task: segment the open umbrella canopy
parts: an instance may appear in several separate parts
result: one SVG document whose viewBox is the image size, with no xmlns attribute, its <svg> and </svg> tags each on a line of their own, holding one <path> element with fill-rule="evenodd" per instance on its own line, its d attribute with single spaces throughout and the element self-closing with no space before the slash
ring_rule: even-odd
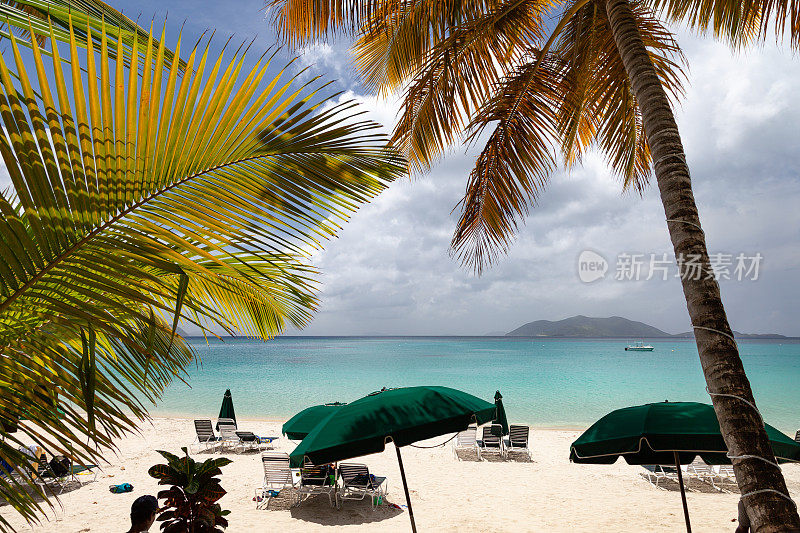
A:
<svg viewBox="0 0 800 533">
<path fill-rule="evenodd" d="M 282 426 L 282 433 L 292 440 L 302 440 L 313 430 L 316 425 L 327 417 L 333 412 L 345 404 L 343 403 L 335 402 L 319 405 L 311 406 L 297 413 Z"/>
<path fill-rule="evenodd" d="M 509 426 L 505 410 L 502 399 L 503 398 L 499 390 L 497 390 L 495 396 L 496 416 L 493 422 L 501 426 L 502 430 L 502 435 L 504 436 L 509 434 Z"/>
<path fill-rule="evenodd" d="M 232 395 L 230 389 L 227 389 L 224 395 L 219 414 L 218 418 L 227 418 L 231 419 L 236 423 L 236 418 L 232 399 Z M 217 423 L 216 429 L 219 430 L 219 423 Z"/>
<path fill-rule="evenodd" d="M 291 454 L 292 464 L 299 465 L 306 458 L 314 464 L 323 464 L 384 451 L 386 442 L 389 438 L 399 447 L 441 435 L 466 429 L 469 424 L 475 422 L 481 425 L 495 418 L 495 405 L 472 395 L 452 388 L 435 386 L 422 386 L 392 389 L 377 392 L 335 409 L 310 432 Z"/>
<path fill-rule="evenodd" d="M 676 451 L 681 464 L 689 464 L 699 454 L 707 464 L 731 464 L 726 455 L 727 451 L 713 407 L 708 404 L 692 402 L 661 402 L 619 409 L 604 416 L 583 433 L 571 446 L 570 460 L 577 463 L 612 464 L 621 456 L 630 464 L 674 464 Z M 800 461 L 800 445 L 770 425 L 764 424 L 776 458 L 781 462 Z"/>
</svg>

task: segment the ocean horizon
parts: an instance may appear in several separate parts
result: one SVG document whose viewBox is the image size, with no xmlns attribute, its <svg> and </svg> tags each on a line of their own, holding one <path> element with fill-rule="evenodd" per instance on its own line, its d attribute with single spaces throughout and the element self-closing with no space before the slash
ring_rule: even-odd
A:
<svg viewBox="0 0 800 533">
<path fill-rule="evenodd" d="M 349 402 L 378 389 L 418 385 L 442 385 L 457 388 L 491 401 L 497 389 L 502 392 L 509 420 L 541 428 L 584 428 L 609 411 L 626 406 L 663 401 L 697 401 L 709 403 L 694 339 L 668 338 L 647 339 L 656 349 L 652 352 L 625 352 L 626 339 L 593 339 L 518 337 L 478 337 L 364 336 L 330 337 L 280 336 L 266 342 L 245 338 L 205 339 L 199 336 L 189 339 L 200 360 L 188 368 L 187 384 L 176 380 L 151 412 L 154 416 L 217 417 L 224 390 L 231 389 L 238 418 L 285 419 L 307 406 L 336 401 Z M 738 340 L 740 352 L 758 404 L 766 422 L 793 436 L 800 423 L 794 407 L 800 402 L 800 339 Z"/>
</svg>

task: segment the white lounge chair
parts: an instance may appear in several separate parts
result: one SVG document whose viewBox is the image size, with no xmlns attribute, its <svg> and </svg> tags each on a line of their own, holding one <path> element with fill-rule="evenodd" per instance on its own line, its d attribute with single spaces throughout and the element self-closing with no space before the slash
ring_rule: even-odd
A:
<svg viewBox="0 0 800 533">
<path fill-rule="evenodd" d="M 300 479 L 297 491 L 297 498 L 296 505 L 298 505 L 304 500 L 312 496 L 323 494 L 328 497 L 330 505 L 333 507 L 337 489 L 336 480 L 336 472 L 333 473 L 333 480 L 330 479 L 331 474 L 326 466 L 318 466 L 306 463 L 300 470 Z"/>
<path fill-rule="evenodd" d="M 641 465 L 647 471 L 645 475 L 648 481 L 655 486 L 658 487 L 660 482 L 663 480 L 673 481 L 677 483 L 678 481 L 677 471 L 674 466 L 654 465 Z"/>
<path fill-rule="evenodd" d="M 367 466 L 363 464 L 351 463 L 341 463 L 338 468 L 340 477 L 342 481 L 342 486 L 337 493 L 337 508 L 339 505 L 339 500 L 363 500 L 365 497 L 370 496 L 373 510 L 376 508 L 379 502 L 388 492 L 388 485 L 386 482 L 386 477 L 371 476 Z"/>
<path fill-rule="evenodd" d="M 477 459 L 480 460 L 480 450 L 477 443 L 477 426 L 470 426 L 465 430 L 458 433 L 453 445 L 453 451 L 456 457 L 460 460 L 459 451 L 473 452 L 477 455 Z"/>
<path fill-rule="evenodd" d="M 194 424 L 196 432 L 196 442 L 193 442 L 190 446 L 197 445 L 198 451 L 202 449 L 206 450 L 210 448 L 215 449 L 218 443 L 218 439 L 214 432 L 212 423 L 210 419 L 199 419 L 194 420 Z"/>
<path fill-rule="evenodd" d="M 529 440 L 530 426 L 516 425 L 510 425 L 509 430 L 509 445 L 505 452 L 507 456 L 512 453 L 520 453 L 525 455 L 528 460 L 530 460 Z"/>
<path fill-rule="evenodd" d="M 501 436 L 501 426 L 493 424 L 490 426 L 484 426 L 482 429 L 482 438 L 480 444 L 481 457 L 487 454 L 494 455 L 504 459 L 503 440 Z"/>
<path fill-rule="evenodd" d="M 688 476 L 710 483 L 716 490 L 722 490 L 715 484 L 715 479 L 719 477 L 719 475 L 711 466 L 707 464 L 698 456 L 693 462 L 686 466 L 686 472 Z"/>
<path fill-rule="evenodd" d="M 722 484 L 731 483 L 735 485 L 737 483 L 735 473 L 732 465 L 720 465 L 718 468 L 718 475 Z"/>
<path fill-rule="evenodd" d="M 273 497 L 271 491 L 280 491 L 294 486 L 293 476 L 290 466 L 290 460 L 288 454 L 280 452 L 264 452 L 261 456 L 263 466 L 264 476 L 262 487 L 255 491 L 257 509 L 264 505 L 268 505 L 271 497 Z"/>
<path fill-rule="evenodd" d="M 218 419 L 218 425 L 220 436 L 218 440 L 218 448 L 227 448 L 233 450 L 239 445 L 240 441 L 239 437 L 236 433 L 237 429 L 235 423 L 229 419 Z"/>
</svg>

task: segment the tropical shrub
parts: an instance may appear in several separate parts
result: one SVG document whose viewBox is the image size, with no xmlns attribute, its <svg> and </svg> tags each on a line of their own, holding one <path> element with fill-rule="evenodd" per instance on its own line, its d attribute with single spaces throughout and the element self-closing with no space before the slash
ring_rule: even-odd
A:
<svg viewBox="0 0 800 533">
<path fill-rule="evenodd" d="M 218 502 L 227 492 L 220 485 L 221 468 L 232 462 L 226 458 L 210 458 L 199 464 L 189 456 L 187 448 L 183 447 L 184 456 L 180 457 L 165 451 L 158 451 L 168 463 L 154 465 L 148 470 L 149 475 L 159 480 L 159 485 L 171 485 L 168 489 L 159 491 L 156 498 L 166 500 L 157 521 L 162 522 L 160 529 L 167 533 L 214 533 L 222 531 L 229 524 L 224 517 L 231 511 L 223 510 Z"/>
</svg>

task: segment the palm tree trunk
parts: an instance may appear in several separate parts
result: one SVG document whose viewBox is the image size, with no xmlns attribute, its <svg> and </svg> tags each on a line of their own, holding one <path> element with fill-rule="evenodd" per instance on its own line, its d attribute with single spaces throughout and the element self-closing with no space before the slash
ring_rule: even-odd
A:
<svg viewBox="0 0 800 533">
<path fill-rule="evenodd" d="M 762 457 L 775 462 L 763 424 L 757 412 L 744 401 L 755 403 L 721 299 L 719 286 L 714 278 L 704 275 L 711 270 L 705 241 L 693 195 L 689 172 L 676 122 L 667 97 L 641 38 L 628 0 L 605 0 L 607 14 L 616 43 L 641 111 L 645 131 L 653 157 L 655 173 L 676 258 L 698 258 L 703 267 L 704 276 L 689 276 L 687 266 L 678 261 L 684 293 L 703 370 L 725 442 L 732 456 L 746 455 Z M 754 531 L 761 532 L 800 530 L 800 519 L 793 504 L 778 493 L 789 495 L 780 468 L 758 459 L 748 458 L 733 461 L 738 485 L 743 495 L 756 491 L 768 491 L 745 496 L 744 501 Z M 714 394 L 734 395 L 738 398 Z"/>
</svg>

